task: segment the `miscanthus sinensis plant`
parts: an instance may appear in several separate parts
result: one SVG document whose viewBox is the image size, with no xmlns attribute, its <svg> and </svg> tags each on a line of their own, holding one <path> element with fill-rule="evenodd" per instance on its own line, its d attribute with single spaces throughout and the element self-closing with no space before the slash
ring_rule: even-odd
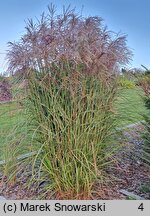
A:
<svg viewBox="0 0 150 216">
<path fill-rule="evenodd" d="M 35 23 L 31 20 L 27 22 L 25 35 L 23 35 L 19 42 L 9 43 L 10 48 L 7 54 L 10 72 L 26 81 L 26 86 L 27 98 L 24 104 L 27 114 L 26 119 L 30 136 L 30 150 L 36 153 L 31 157 L 25 160 L 23 165 L 21 164 L 20 169 L 28 163 L 32 164 L 32 179 L 37 183 L 45 182 L 43 192 L 54 192 L 56 198 L 67 199 L 85 199 L 90 197 L 94 183 L 99 179 L 103 179 L 105 171 L 105 167 L 112 161 L 116 146 L 110 142 L 111 133 L 116 123 L 116 118 L 113 106 L 116 96 L 117 91 L 116 72 L 120 64 L 128 63 L 131 54 L 126 44 L 126 36 L 119 35 L 111 32 L 104 26 L 100 17 L 91 17 L 85 18 L 76 14 L 75 10 L 69 7 L 63 10 L 62 14 L 57 15 L 55 8 L 52 4 L 48 9 L 48 14 L 43 14 L 40 20 Z"/>
</svg>

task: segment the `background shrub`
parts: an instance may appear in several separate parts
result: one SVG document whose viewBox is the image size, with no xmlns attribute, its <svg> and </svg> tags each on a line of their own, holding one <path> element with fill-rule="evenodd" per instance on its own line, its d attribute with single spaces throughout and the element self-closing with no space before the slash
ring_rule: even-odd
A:
<svg viewBox="0 0 150 216">
<path fill-rule="evenodd" d="M 135 88 L 135 84 L 133 80 L 129 80 L 129 79 L 123 77 L 119 77 L 118 81 L 118 85 L 122 88 L 129 89 L 134 89 Z"/>
<path fill-rule="evenodd" d="M 11 84 L 11 83 L 8 78 L 4 77 L 0 77 L 0 102 L 3 101 L 10 101 L 12 99 Z"/>
<path fill-rule="evenodd" d="M 148 114 L 143 114 L 145 121 L 144 125 L 146 129 L 146 132 L 144 134 L 143 139 L 144 137 L 144 141 L 145 159 L 149 161 L 150 161 L 150 71 L 148 70 L 147 69 L 145 73 L 141 78 L 140 76 L 139 82 L 140 86 L 141 86 L 145 93 L 144 100 L 146 108 L 149 110 Z"/>
</svg>

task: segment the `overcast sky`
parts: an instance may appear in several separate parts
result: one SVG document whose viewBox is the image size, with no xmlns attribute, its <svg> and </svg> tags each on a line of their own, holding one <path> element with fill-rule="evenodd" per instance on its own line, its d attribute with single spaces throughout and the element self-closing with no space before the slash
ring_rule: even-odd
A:
<svg viewBox="0 0 150 216">
<path fill-rule="evenodd" d="M 9 41 L 17 41 L 21 36 L 24 32 L 25 22 L 28 18 L 32 18 L 39 17 L 42 12 L 46 10 L 48 4 L 53 3 L 57 6 L 59 12 L 63 5 L 71 4 L 72 7 L 76 6 L 77 11 L 81 11 L 82 6 L 84 6 L 82 14 L 85 16 L 93 16 L 97 15 L 102 17 L 104 20 L 104 24 L 106 24 L 110 30 L 117 32 L 121 32 L 128 35 L 128 45 L 132 50 L 134 55 L 133 60 L 130 65 L 128 65 L 129 68 L 134 67 L 138 67 L 142 64 L 149 68 L 150 68 L 150 0 L 71 0 L 57 0 L 53 1 L 47 0 L 0 0 L 0 72 L 6 70 L 7 64 L 6 66 L 5 55 L 7 48 L 8 50 L 7 43 Z"/>
</svg>

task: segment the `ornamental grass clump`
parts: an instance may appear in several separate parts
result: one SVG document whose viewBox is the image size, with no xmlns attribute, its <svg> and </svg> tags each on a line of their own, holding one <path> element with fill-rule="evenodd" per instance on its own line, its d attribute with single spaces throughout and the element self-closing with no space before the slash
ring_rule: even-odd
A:
<svg viewBox="0 0 150 216">
<path fill-rule="evenodd" d="M 68 76 L 64 76 L 58 84 L 49 79 L 49 75 L 45 75 L 44 79 L 38 78 L 32 78 L 29 82 L 30 95 L 29 96 L 28 109 L 29 113 L 28 115 L 29 119 L 32 119 L 32 128 L 34 135 L 32 142 L 33 147 L 33 151 L 38 150 L 38 152 L 34 159 L 34 174 L 37 175 L 37 164 L 40 164 L 40 182 L 42 177 L 42 179 L 49 182 L 48 187 L 57 193 L 57 196 L 69 198 L 82 198 L 89 197 L 94 182 L 99 178 L 103 179 L 103 172 L 105 166 L 111 158 L 114 150 L 112 147 L 110 140 L 112 129 L 115 125 L 115 121 L 112 104 L 115 100 L 116 88 L 115 83 L 110 85 L 106 88 L 105 84 L 101 82 L 98 76 L 96 78 L 85 76 L 79 73 L 77 73 L 75 78 L 68 78 Z"/>
<path fill-rule="evenodd" d="M 126 45 L 126 37 L 111 33 L 107 28 L 103 26 L 101 18 L 97 17 L 92 17 L 84 18 L 78 15 L 71 8 L 64 9 L 62 14 L 56 15 L 55 7 L 51 4 L 48 15 L 42 15 L 42 18 L 35 24 L 30 20 L 26 27 L 27 32 L 18 43 L 10 43 L 10 49 L 8 53 L 9 69 L 15 76 L 19 76 L 26 81 L 26 99 L 24 106 L 27 115 L 26 119 L 26 123 L 31 144 L 30 149 L 35 155 L 23 161 L 23 164 L 32 164 L 32 180 L 39 185 L 45 185 L 41 193 L 46 193 L 53 192 L 55 198 L 60 199 L 85 199 L 90 198 L 93 187 L 97 180 L 102 180 L 105 175 L 105 168 L 113 159 L 113 154 L 117 146 L 111 143 L 111 135 L 117 120 L 113 106 L 118 88 L 116 78 L 118 65 L 127 63 L 131 55 Z"/>
</svg>

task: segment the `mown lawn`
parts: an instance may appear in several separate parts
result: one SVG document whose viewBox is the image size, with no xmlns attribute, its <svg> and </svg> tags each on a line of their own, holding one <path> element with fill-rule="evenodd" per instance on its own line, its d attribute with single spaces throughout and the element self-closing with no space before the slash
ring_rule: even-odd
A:
<svg viewBox="0 0 150 216">
<path fill-rule="evenodd" d="M 9 133 L 12 133 L 15 126 L 19 124 L 19 123 L 23 118 L 22 113 L 22 109 L 18 103 L 14 102 L 9 102 L 11 103 L 4 103 L 0 104 L 0 159 L 2 159 L 2 155 L 1 152 L 3 152 L 3 148 L 5 147 L 6 141 L 7 143 Z M 11 152 L 11 149 L 10 150 Z"/>
<path fill-rule="evenodd" d="M 118 126 L 120 127 L 129 124 L 137 122 L 141 120 L 142 120 L 142 116 L 146 111 L 142 99 L 143 91 L 138 88 L 134 89 L 128 89 L 120 90 L 118 97 L 118 99 L 116 102 L 116 112 L 118 115 Z M 13 127 L 22 121 L 23 119 L 22 109 L 21 109 L 20 105 L 15 102 L 11 102 L 13 103 L 4 104 L 0 104 L 0 161 L 3 157 L 2 156 L 2 150 L 5 145 L 6 141 L 7 141 L 6 138 L 10 132 L 11 132 Z M 19 130 L 24 131 L 25 134 L 25 132 L 24 128 L 19 128 Z"/>
<path fill-rule="evenodd" d="M 138 121 L 143 120 L 143 119 L 142 115 L 146 113 L 147 111 L 144 105 L 143 98 L 142 98 L 144 95 L 143 91 L 139 88 L 135 88 L 137 89 L 126 89 L 120 90 L 116 104 L 116 108 L 119 115 L 119 126 L 122 126 L 138 122 Z"/>
</svg>

